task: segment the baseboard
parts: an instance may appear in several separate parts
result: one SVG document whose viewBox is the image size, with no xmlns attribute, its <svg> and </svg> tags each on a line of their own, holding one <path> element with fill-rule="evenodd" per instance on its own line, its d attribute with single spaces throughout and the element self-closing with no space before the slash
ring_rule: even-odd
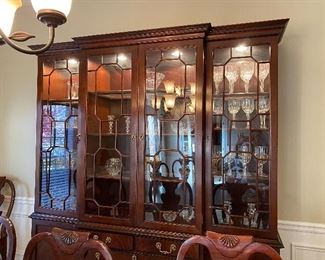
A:
<svg viewBox="0 0 325 260">
<path fill-rule="evenodd" d="M 285 248 L 281 250 L 281 255 L 284 260 L 325 260 L 325 224 L 310 223 L 279 220 L 278 224 L 280 236 L 284 244 Z M 11 218 L 14 223 L 18 236 L 17 237 L 17 241 L 16 260 L 21 260 L 26 246 L 30 238 L 31 230 L 31 220 L 27 217 L 34 211 L 34 198 L 30 197 L 17 197 L 15 201 L 14 207 Z M 4 204 L 4 205 L 8 203 L 8 198 L 6 198 Z"/>
</svg>

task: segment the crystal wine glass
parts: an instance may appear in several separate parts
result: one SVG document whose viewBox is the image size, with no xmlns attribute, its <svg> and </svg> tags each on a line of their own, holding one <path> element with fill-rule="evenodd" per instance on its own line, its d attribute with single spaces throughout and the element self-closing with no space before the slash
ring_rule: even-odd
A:
<svg viewBox="0 0 325 260">
<path fill-rule="evenodd" d="M 269 63 L 263 63 L 259 65 L 259 76 L 260 86 L 260 90 L 261 92 L 265 92 L 265 88 L 264 84 L 265 80 L 269 73 L 270 67 L 269 68 Z"/>
<path fill-rule="evenodd" d="M 249 89 L 249 82 L 251 79 L 254 73 L 254 63 L 250 61 L 245 61 L 240 64 L 240 76 L 241 78 L 244 82 L 245 93 L 248 93 Z"/>
<path fill-rule="evenodd" d="M 231 95 L 234 91 L 234 85 L 238 78 L 238 68 L 236 64 L 232 63 L 228 63 L 225 68 L 225 75 L 229 83 L 229 92 Z"/>
<path fill-rule="evenodd" d="M 258 176 L 263 177 L 267 177 L 267 173 L 266 175 L 263 171 L 263 165 L 266 163 L 269 156 L 268 155 L 267 146 L 256 146 L 254 152 L 255 157 L 259 160 L 258 163 Z"/>
<path fill-rule="evenodd" d="M 224 210 L 226 214 L 227 220 L 226 218 L 226 223 L 230 224 L 231 220 L 232 203 L 230 200 L 229 200 L 225 200 L 224 203 Z"/>
<path fill-rule="evenodd" d="M 249 223 L 253 226 L 257 225 L 256 224 L 255 219 L 256 212 L 257 210 L 256 208 L 256 204 L 251 202 L 250 202 L 248 203 L 247 204 L 247 212 Z"/>
<path fill-rule="evenodd" d="M 223 66 L 219 66 L 214 68 L 214 72 L 213 77 L 215 85 L 215 94 L 218 95 L 220 93 L 219 88 L 221 82 L 222 84 L 223 78 Z"/>
<path fill-rule="evenodd" d="M 223 113 L 223 104 L 222 99 L 214 99 L 213 102 L 213 111 L 214 113 L 219 115 Z"/>
<path fill-rule="evenodd" d="M 236 99 L 230 99 L 228 102 L 228 110 L 232 115 L 232 120 L 235 120 L 236 119 L 236 115 L 239 111 L 241 106 L 241 104 L 240 100 Z"/>
<path fill-rule="evenodd" d="M 243 165 L 243 176 L 245 179 L 248 175 L 247 168 L 247 166 L 251 159 L 251 155 L 249 151 L 250 149 L 248 144 L 244 144 L 240 147 L 240 151 L 239 156 L 241 158 Z"/>
<path fill-rule="evenodd" d="M 269 99 L 268 97 L 262 96 L 259 100 L 259 113 L 260 113 L 264 114 L 268 112 L 270 108 L 270 104 Z M 260 115 L 260 128 L 263 129 L 267 129 L 266 122 L 266 115 Z"/>
<path fill-rule="evenodd" d="M 249 124 L 250 114 L 254 111 L 255 107 L 255 102 L 253 98 L 244 98 L 242 101 L 242 105 L 241 103 L 242 109 L 246 115 L 247 120 L 246 127 L 247 128 L 249 128 Z"/>
<path fill-rule="evenodd" d="M 115 119 L 114 115 L 109 115 L 107 116 L 108 120 L 108 132 L 109 134 L 113 134 L 114 132 L 114 119 Z"/>
</svg>

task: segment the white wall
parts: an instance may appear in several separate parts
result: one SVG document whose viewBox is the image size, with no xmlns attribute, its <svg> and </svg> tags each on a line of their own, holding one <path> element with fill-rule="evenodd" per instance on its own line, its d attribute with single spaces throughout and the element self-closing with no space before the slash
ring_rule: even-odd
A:
<svg viewBox="0 0 325 260">
<path fill-rule="evenodd" d="M 207 22 L 217 25 L 291 17 L 291 19 L 280 46 L 279 57 L 279 216 L 283 220 L 319 223 L 325 224 L 325 166 L 324 160 L 325 132 L 325 0 L 319 0 L 201 0 L 141 0 L 87 0 L 74 0 L 73 8 L 67 24 L 58 29 L 56 41 L 65 41 L 74 36 L 78 36 L 132 30 Z M 35 161 L 36 73 L 36 58 L 17 53 L 7 47 L 0 47 L 0 174 L 10 176 L 15 182 L 19 196 L 33 197 Z M 46 29 L 37 22 L 29 5 L 21 9 L 15 22 L 16 29 L 29 31 L 36 34 L 39 42 L 46 41 Z"/>
</svg>

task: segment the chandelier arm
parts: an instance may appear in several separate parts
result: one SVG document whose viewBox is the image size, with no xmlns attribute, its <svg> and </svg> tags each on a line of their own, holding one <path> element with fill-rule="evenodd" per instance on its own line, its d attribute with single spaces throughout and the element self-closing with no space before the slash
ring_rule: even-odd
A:
<svg viewBox="0 0 325 260">
<path fill-rule="evenodd" d="M 48 26 L 49 30 L 49 39 L 46 45 L 40 48 L 35 50 L 25 49 L 16 44 L 10 39 L 6 36 L 0 28 L 0 34 L 1 36 L 3 41 L 13 48 L 23 53 L 33 55 L 42 53 L 46 51 L 50 48 L 54 41 L 55 35 L 55 27 L 50 25 Z"/>
</svg>

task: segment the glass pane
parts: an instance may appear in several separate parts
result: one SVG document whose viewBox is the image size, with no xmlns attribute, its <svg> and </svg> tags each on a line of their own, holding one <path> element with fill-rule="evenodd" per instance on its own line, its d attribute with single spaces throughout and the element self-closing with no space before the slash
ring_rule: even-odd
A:
<svg viewBox="0 0 325 260">
<path fill-rule="evenodd" d="M 146 55 L 146 86 L 145 115 L 146 122 L 145 155 L 145 221 L 158 221 L 168 223 L 194 224 L 195 220 L 195 165 L 194 161 L 196 140 L 195 136 L 196 82 L 196 50 L 192 48 L 172 48 L 174 49 L 148 51 Z"/>
<path fill-rule="evenodd" d="M 76 174 L 78 162 L 77 161 L 78 111 L 79 79 L 79 61 L 75 60 L 73 64 L 67 60 L 62 60 L 56 61 L 46 61 L 43 66 L 43 75 L 42 114 L 41 156 L 40 175 L 40 188 L 41 186 L 40 199 L 41 207 L 58 210 L 76 210 Z"/>
<path fill-rule="evenodd" d="M 133 127 L 134 123 L 131 117 L 131 94 L 132 60 L 131 53 L 117 53 L 88 58 L 88 96 L 87 109 L 88 113 L 87 132 L 87 171 L 86 200 L 86 213 L 101 216 L 106 216 L 114 218 L 129 218 L 130 184 L 131 171 L 130 166 L 131 132 L 135 130 Z"/>
<path fill-rule="evenodd" d="M 211 167 L 212 203 L 211 208 L 213 225 L 233 225 L 247 228 L 260 229 L 269 229 L 269 207 L 270 147 L 270 89 L 271 84 L 270 79 L 269 46 L 240 46 L 232 48 L 230 58 L 229 49 L 214 49 L 213 54 L 213 77 L 212 114 Z"/>
</svg>

